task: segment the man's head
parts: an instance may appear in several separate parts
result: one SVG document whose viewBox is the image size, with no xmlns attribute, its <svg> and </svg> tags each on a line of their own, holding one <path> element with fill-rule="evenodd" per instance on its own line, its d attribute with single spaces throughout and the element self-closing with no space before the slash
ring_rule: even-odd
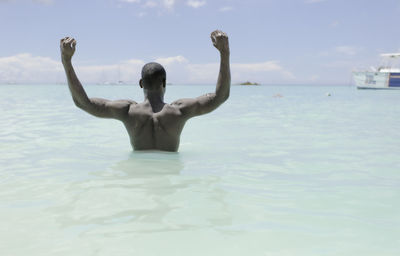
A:
<svg viewBox="0 0 400 256">
<path fill-rule="evenodd" d="M 142 69 L 140 84 L 140 87 L 143 88 L 148 91 L 162 91 L 165 89 L 166 81 L 166 72 L 162 65 L 159 64 L 154 62 L 150 62 L 152 63 L 147 63 Z"/>
</svg>

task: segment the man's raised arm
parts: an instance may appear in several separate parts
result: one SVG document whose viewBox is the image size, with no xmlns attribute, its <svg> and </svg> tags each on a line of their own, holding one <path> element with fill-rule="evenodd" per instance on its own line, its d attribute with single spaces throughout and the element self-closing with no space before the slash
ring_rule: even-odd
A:
<svg viewBox="0 0 400 256">
<path fill-rule="evenodd" d="M 228 38 L 227 34 L 221 31 L 217 30 L 211 33 L 211 39 L 214 46 L 219 50 L 221 59 L 220 62 L 220 69 L 217 83 L 215 93 L 210 93 L 196 98 L 190 99 L 182 99 L 178 100 L 173 103 L 179 106 L 184 116 L 188 117 L 187 118 L 208 113 L 214 110 L 227 100 L 229 96 L 231 83 L 230 64 L 229 58 L 230 56 L 230 52 Z"/>
<path fill-rule="evenodd" d="M 109 118 L 115 118 L 121 120 L 125 119 L 128 113 L 129 108 L 131 104 L 135 103 L 135 102 L 127 100 L 110 101 L 105 99 L 95 98 L 88 98 L 88 97 L 85 91 L 75 73 L 71 60 L 76 48 L 76 40 L 70 37 L 66 37 L 61 40 L 60 45 L 62 62 L 66 73 L 67 78 L 70 91 L 74 102 L 76 106 L 93 115 L 98 117 Z"/>
</svg>

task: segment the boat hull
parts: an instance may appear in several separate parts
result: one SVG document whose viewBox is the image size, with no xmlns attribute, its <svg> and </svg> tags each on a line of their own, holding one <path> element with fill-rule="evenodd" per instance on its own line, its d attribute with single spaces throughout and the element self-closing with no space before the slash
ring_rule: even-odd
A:
<svg viewBox="0 0 400 256">
<path fill-rule="evenodd" d="M 370 72 L 367 71 L 363 72 L 353 72 L 353 77 L 355 82 L 358 89 L 376 89 L 374 90 L 381 89 L 400 89 L 400 73 L 382 72 Z"/>
</svg>

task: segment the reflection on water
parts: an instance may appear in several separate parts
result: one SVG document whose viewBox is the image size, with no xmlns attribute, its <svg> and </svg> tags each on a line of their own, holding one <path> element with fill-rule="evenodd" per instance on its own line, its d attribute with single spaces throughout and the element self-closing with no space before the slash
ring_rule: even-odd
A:
<svg viewBox="0 0 400 256">
<path fill-rule="evenodd" d="M 119 171 L 123 172 L 128 176 L 134 178 L 139 178 L 143 175 L 146 176 L 150 176 L 157 175 L 155 176 L 172 175 L 179 175 L 181 170 L 184 168 L 184 164 L 182 162 L 178 153 L 143 151 L 145 152 L 133 152 L 127 160 L 121 161 L 117 163 L 112 167 L 115 171 Z"/>
<path fill-rule="evenodd" d="M 68 193 L 74 195 L 60 207 L 51 208 L 52 213 L 59 215 L 57 219 L 62 228 L 83 235 L 103 234 L 114 235 L 128 233 L 135 233 L 142 234 L 146 233 L 197 229 L 206 227 L 216 229 L 231 224 L 231 217 L 225 200 L 226 192 L 219 187 L 220 178 L 200 175 L 186 175 L 182 173 L 185 166 L 178 153 L 147 152 L 139 153 L 134 151 L 127 159 L 111 165 L 107 170 L 91 172 L 91 178 L 87 180 L 69 184 Z"/>
</svg>

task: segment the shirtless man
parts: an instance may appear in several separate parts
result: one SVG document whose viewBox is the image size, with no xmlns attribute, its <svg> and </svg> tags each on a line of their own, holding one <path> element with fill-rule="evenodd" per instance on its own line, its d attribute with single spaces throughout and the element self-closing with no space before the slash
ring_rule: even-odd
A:
<svg viewBox="0 0 400 256">
<path fill-rule="evenodd" d="M 211 33 L 212 44 L 219 50 L 221 59 L 220 64 L 220 70 L 215 92 L 204 95 L 196 98 L 180 99 L 170 104 L 164 102 L 164 96 L 166 84 L 166 73 L 163 67 L 157 63 L 149 63 L 144 66 L 142 70 L 141 79 L 139 83 L 144 93 L 145 100 L 140 104 L 130 100 L 118 100 L 112 101 L 99 98 L 89 98 L 77 77 L 71 62 L 72 57 L 75 51 L 76 44 L 76 40 L 70 37 L 62 38 L 60 44 L 62 61 L 66 74 L 70 91 L 75 105 L 85 111 L 97 117 L 106 118 L 113 118 L 122 121 L 125 126 L 130 137 L 131 144 L 134 150 L 155 150 L 170 151 L 174 152 L 178 150 L 180 139 L 180 135 L 187 120 L 193 117 L 211 112 L 228 99 L 229 95 L 231 79 L 230 73 L 229 54 L 230 56 L 228 37 L 224 32 L 218 30 Z"/>
</svg>

